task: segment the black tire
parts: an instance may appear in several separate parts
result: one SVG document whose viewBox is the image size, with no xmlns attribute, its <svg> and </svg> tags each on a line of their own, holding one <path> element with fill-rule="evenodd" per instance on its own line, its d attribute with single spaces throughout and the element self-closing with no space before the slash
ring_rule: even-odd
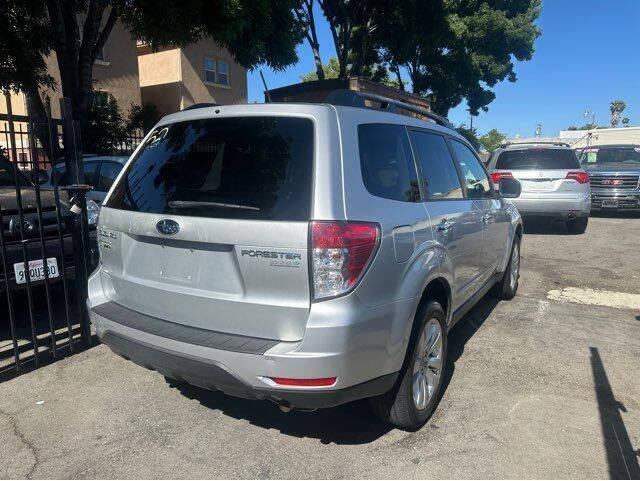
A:
<svg viewBox="0 0 640 481">
<path fill-rule="evenodd" d="M 447 331 L 444 310 L 437 301 L 429 301 L 419 309 L 416 315 L 414 330 L 407 351 L 404 363 L 394 388 L 386 394 L 370 399 L 373 412 L 383 421 L 405 430 L 412 431 L 418 430 L 426 423 L 433 413 L 440 399 L 447 356 Z M 437 319 L 440 326 L 442 339 L 441 364 L 439 379 L 435 388 L 425 407 L 420 410 L 416 407 L 413 396 L 413 368 L 417 355 L 418 340 L 430 319 Z"/>
<path fill-rule="evenodd" d="M 520 265 L 520 253 L 521 237 L 516 234 L 510 253 L 509 261 L 501 280 L 494 285 L 490 293 L 495 297 L 502 300 L 510 300 L 514 298 L 517 292 L 519 283 Z M 512 268 L 513 255 L 516 244 L 518 248 L 518 275 L 516 276 L 515 283 L 511 282 L 510 276 Z"/>
<path fill-rule="evenodd" d="M 581 234 L 585 233 L 586 229 L 587 229 L 589 217 L 580 217 L 566 222 L 568 231 L 573 234 Z"/>
</svg>

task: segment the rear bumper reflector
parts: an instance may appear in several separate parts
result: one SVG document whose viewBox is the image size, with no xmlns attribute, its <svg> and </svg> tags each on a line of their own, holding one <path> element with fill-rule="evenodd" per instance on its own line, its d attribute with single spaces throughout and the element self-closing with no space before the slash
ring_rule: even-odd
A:
<svg viewBox="0 0 640 481">
<path fill-rule="evenodd" d="M 335 384 L 337 377 L 330 377 L 328 378 L 304 379 L 280 378 L 270 378 L 273 382 L 279 385 L 315 387 L 320 386 L 330 386 Z"/>
</svg>

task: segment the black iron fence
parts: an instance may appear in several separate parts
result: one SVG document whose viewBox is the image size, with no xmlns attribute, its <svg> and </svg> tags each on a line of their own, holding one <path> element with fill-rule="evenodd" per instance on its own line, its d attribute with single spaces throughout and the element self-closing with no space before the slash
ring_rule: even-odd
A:
<svg viewBox="0 0 640 481">
<path fill-rule="evenodd" d="M 97 263 L 97 248 L 94 226 L 89 225 L 86 210 L 86 193 L 91 188 L 83 183 L 84 175 L 78 122 L 73 121 L 68 100 L 61 101 L 62 119 L 39 119 L 13 115 L 8 101 L 8 112 L 0 115 L 0 230 L 0 380 L 86 347 L 92 342 L 85 303 L 87 295 L 87 277 Z M 42 172 L 60 161 L 65 161 L 71 185 L 59 187 L 57 169 L 50 169 L 46 178 L 48 187 L 41 186 Z M 120 154 L 132 151 L 139 140 L 134 138 L 120 144 Z"/>
<path fill-rule="evenodd" d="M 48 169 L 54 163 L 64 161 L 65 155 L 64 140 L 62 128 L 62 120 L 54 118 L 42 119 L 33 119 L 27 116 L 19 115 L 0 114 L 0 151 L 22 171 L 33 172 L 36 160 L 41 169 Z M 84 153 L 94 155 L 130 155 L 143 139 L 144 133 L 139 130 L 123 133 L 120 138 L 105 145 L 92 146 L 88 145 L 84 147 Z M 30 127 L 36 128 L 33 137 Z M 45 139 L 51 133 L 51 140 Z M 14 133 L 14 138 L 10 133 L 12 129 Z"/>
</svg>

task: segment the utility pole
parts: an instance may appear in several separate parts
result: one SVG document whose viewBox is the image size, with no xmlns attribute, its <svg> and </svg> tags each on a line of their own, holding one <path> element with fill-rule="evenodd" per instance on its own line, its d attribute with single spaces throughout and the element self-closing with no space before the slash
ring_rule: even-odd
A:
<svg viewBox="0 0 640 481">
<path fill-rule="evenodd" d="M 590 110 L 586 109 L 583 115 L 583 116 L 586 120 L 589 116 L 590 114 L 592 117 L 591 128 L 594 129 L 595 127 L 595 112 Z"/>
</svg>

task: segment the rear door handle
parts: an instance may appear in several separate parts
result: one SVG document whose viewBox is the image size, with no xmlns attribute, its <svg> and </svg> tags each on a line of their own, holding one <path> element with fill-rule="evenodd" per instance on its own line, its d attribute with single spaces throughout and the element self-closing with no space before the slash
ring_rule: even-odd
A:
<svg viewBox="0 0 640 481">
<path fill-rule="evenodd" d="M 445 232 L 449 230 L 453 225 L 453 222 L 449 221 L 446 219 L 442 219 L 440 223 L 436 225 L 436 231 Z"/>
</svg>

